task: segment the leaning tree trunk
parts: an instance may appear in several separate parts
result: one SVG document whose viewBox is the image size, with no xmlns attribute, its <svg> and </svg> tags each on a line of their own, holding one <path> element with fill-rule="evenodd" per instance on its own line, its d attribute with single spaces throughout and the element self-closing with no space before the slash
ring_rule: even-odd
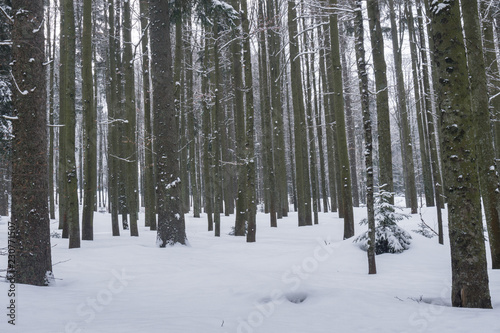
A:
<svg viewBox="0 0 500 333">
<path fill-rule="evenodd" d="M 459 307 L 491 308 L 491 301 L 488 283 L 488 277 L 481 211 L 479 184 L 477 170 L 477 154 L 475 133 L 478 129 L 471 103 L 471 94 L 460 12 L 459 1 L 440 0 L 432 2 L 430 7 L 432 31 L 434 44 L 434 59 L 439 79 L 437 86 L 437 95 L 438 109 L 441 110 L 442 160 L 448 203 L 449 225 L 452 271 L 452 306 Z"/>
</svg>

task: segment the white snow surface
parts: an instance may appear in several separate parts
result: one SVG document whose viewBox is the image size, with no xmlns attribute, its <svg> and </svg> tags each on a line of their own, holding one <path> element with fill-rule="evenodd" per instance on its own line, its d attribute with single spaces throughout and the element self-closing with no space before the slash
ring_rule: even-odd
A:
<svg viewBox="0 0 500 333">
<path fill-rule="evenodd" d="M 368 276 L 367 255 L 351 239 L 343 240 L 343 220 L 335 213 L 320 213 L 319 225 L 298 228 L 296 212 L 278 222 L 278 228 L 269 228 L 269 215 L 257 214 L 257 243 L 246 243 L 245 237 L 228 236 L 234 223 L 234 216 L 222 217 L 220 239 L 207 230 L 206 216 L 196 219 L 190 214 L 186 215 L 187 234 L 190 246 L 156 247 L 156 233 L 144 227 L 144 214 L 140 215 L 140 237 L 130 237 L 129 232 L 121 230 L 121 237 L 112 237 L 110 215 L 96 212 L 94 224 L 94 241 L 83 241 L 80 249 L 68 249 L 68 239 L 52 238 L 52 257 L 55 282 L 48 287 L 16 285 L 16 327 L 7 323 L 8 283 L 0 277 L 0 332 L 47 333 L 87 332 L 92 333 L 154 333 L 267 332 L 271 333 L 376 332 L 500 332 L 500 271 L 488 269 L 493 310 L 450 308 L 451 279 L 450 252 L 446 225 L 444 247 L 438 244 L 437 238 L 428 239 L 410 230 L 418 229 L 419 214 L 399 223 L 413 238 L 410 249 L 400 254 L 385 254 L 376 257 L 378 274 Z M 437 229 L 434 207 L 422 209 L 424 221 Z M 355 208 L 356 235 L 367 229 L 357 223 L 366 216 L 366 208 Z M 7 217 L 0 219 L 0 247 L 7 246 Z M 7 256 L 0 256 L 0 269 L 7 268 Z M 51 231 L 57 231 L 57 221 L 51 221 Z M 443 210 L 445 222 L 448 214 Z"/>
</svg>

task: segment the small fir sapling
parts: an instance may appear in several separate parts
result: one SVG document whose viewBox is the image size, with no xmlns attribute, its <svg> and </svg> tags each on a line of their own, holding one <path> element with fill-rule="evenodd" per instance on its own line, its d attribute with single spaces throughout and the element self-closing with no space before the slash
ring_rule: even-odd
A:
<svg viewBox="0 0 500 333">
<path fill-rule="evenodd" d="M 411 241 L 411 235 L 406 231 L 398 226 L 397 222 L 410 217 L 409 215 L 398 212 L 401 208 L 391 204 L 387 200 L 393 195 L 389 192 L 381 190 L 381 191 L 375 194 L 375 220 L 376 226 L 375 234 L 376 242 L 375 250 L 376 254 L 391 253 L 400 253 L 409 248 Z M 368 248 L 368 243 L 369 241 L 368 230 L 354 239 L 354 242 L 359 243 L 360 248 L 366 251 Z M 366 218 L 361 220 L 360 225 L 367 224 L 368 222 Z"/>
</svg>

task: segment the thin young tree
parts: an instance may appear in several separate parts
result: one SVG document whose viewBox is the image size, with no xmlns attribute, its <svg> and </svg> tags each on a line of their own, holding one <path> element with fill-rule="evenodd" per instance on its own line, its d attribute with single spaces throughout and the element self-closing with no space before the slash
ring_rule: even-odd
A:
<svg viewBox="0 0 500 333">
<path fill-rule="evenodd" d="M 82 240 L 93 240 L 93 235 L 94 201 L 97 184 L 97 149 L 96 145 L 97 137 L 97 112 L 95 108 L 93 79 L 92 68 L 92 4 L 93 0 L 83 0 L 83 21 L 82 44 L 82 74 L 83 96 L 84 138 L 85 143 L 84 148 L 85 159 L 84 164 L 84 192 L 82 216 Z"/>
<path fill-rule="evenodd" d="M 46 77 L 44 43 L 44 9 L 42 0 L 19 0 L 13 2 L 12 11 L 13 15 L 12 40 L 15 46 L 12 50 L 12 56 L 15 61 L 12 66 L 13 90 L 13 116 L 17 119 L 13 120 L 12 179 L 12 196 L 11 219 L 14 228 L 9 236 L 9 244 L 14 244 L 15 254 L 14 268 L 9 266 L 8 273 L 19 283 L 43 286 L 49 284 L 52 272 L 48 202 L 47 118 L 46 101 Z"/>
<path fill-rule="evenodd" d="M 150 0 L 150 19 L 151 25 L 150 29 L 151 43 L 153 103 L 155 123 L 156 147 L 157 157 L 156 162 L 158 183 L 156 192 L 158 199 L 158 222 L 157 245 L 161 247 L 178 243 L 186 245 L 187 239 L 185 229 L 185 223 L 181 197 L 179 157 L 178 146 L 178 130 L 176 126 L 176 114 L 173 99 L 174 86 L 173 81 L 170 30 L 169 5 L 167 1 L 159 0 Z"/>
<path fill-rule="evenodd" d="M 366 70 L 366 66 L 364 42 L 364 31 L 362 9 L 362 0 L 357 0 L 354 7 L 355 15 L 354 25 L 355 35 L 355 44 L 357 64 L 357 69 L 359 81 L 359 88 L 361 95 L 361 103 L 363 118 L 363 123 L 365 143 L 365 152 L 366 184 L 367 219 L 369 231 L 369 246 L 367 251 L 369 271 L 369 274 L 376 274 L 375 245 L 375 228 L 374 205 L 374 184 L 373 153 L 372 124 L 368 90 L 368 75 Z"/>
<path fill-rule="evenodd" d="M 452 306 L 459 307 L 491 308 L 491 299 L 489 289 L 485 246 L 484 241 L 477 163 L 478 156 L 475 133 L 478 129 L 472 108 L 469 78 L 459 1 L 439 0 L 430 4 L 432 36 L 434 43 L 434 61 L 439 79 L 436 83 L 438 108 L 441 114 L 442 160 L 448 204 L 448 221 L 451 252 L 452 276 Z"/>
</svg>

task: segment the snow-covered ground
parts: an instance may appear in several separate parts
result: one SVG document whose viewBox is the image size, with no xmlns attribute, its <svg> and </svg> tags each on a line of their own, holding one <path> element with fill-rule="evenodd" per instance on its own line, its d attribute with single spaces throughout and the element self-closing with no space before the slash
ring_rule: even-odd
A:
<svg viewBox="0 0 500 333">
<path fill-rule="evenodd" d="M 437 238 L 429 239 L 412 232 L 413 241 L 410 249 L 401 254 L 388 254 L 377 256 L 378 275 L 368 275 L 366 253 L 350 240 L 342 241 L 343 223 L 336 213 L 320 214 L 320 225 L 298 228 L 296 213 L 278 222 L 278 228 L 269 228 L 268 215 L 258 214 L 257 243 L 247 244 L 245 238 L 228 235 L 235 217 L 222 217 L 221 237 L 217 238 L 207 231 L 206 218 L 196 219 L 186 214 L 187 233 L 190 246 L 177 246 L 161 249 L 155 246 L 156 233 L 140 226 L 140 237 L 130 237 L 128 231 L 122 231 L 122 237 L 111 237 L 110 214 L 96 213 L 94 241 L 83 241 L 80 249 L 68 250 L 68 240 L 52 237 L 55 283 L 48 287 L 16 285 L 16 327 L 7 324 L 8 284 L 0 278 L 0 332 L 47 333 L 87 332 L 91 333 L 134 332 L 154 333 L 267 332 L 271 333 L 338 332 L 500 332 L 500 272 L 489 270 L 493 310 L 450 308 L 450 258 L 446 227 L 446 246 L 438 245 Z M 0 220 L 0 248 L 7 245 L 7 217 Z M 435 208 L 422 208 L 423 217 L 429 225 L 435 226 Z M 409 220 L 399 224 L 408 231 L 415 230 L 421 217 L 415 215 Z M 366 208 L 355 208 L 357 234 L 367 229 L 357 223 L 366 215 Z M 0 256 L 0 269 L 7 267 L 7 256 Z M 52 220 L 51 228 L 57 231 L 57 223 Z"/>
</svg>

